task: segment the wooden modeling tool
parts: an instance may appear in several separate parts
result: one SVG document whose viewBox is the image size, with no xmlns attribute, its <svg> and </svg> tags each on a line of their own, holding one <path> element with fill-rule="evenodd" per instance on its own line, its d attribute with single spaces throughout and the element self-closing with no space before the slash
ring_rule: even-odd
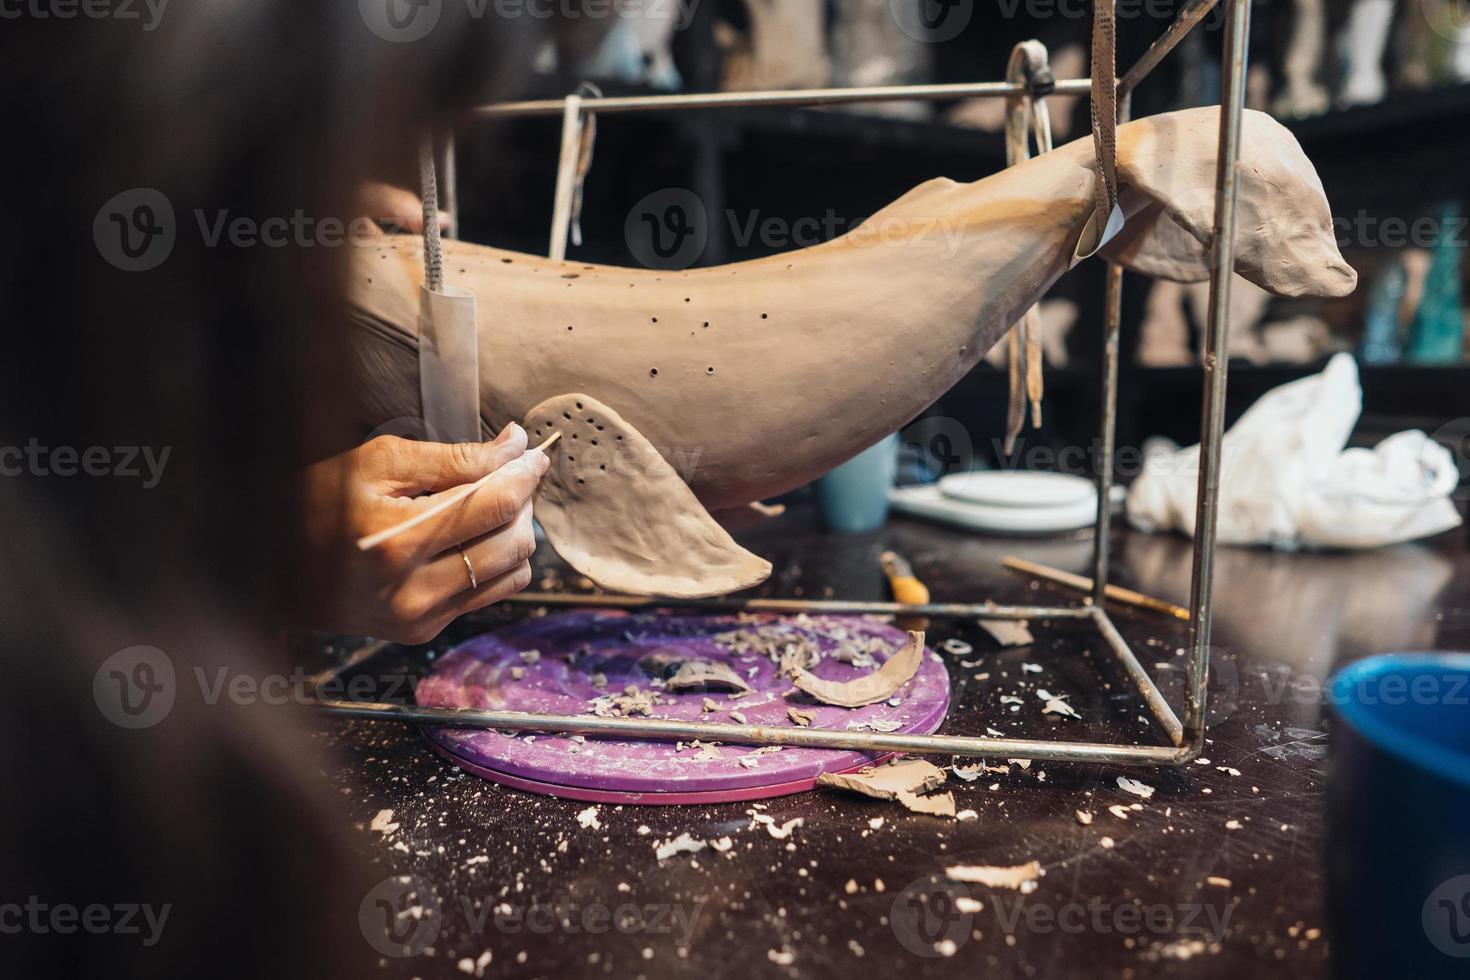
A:
<svg viewBox="0 0 1470 980">
<path fill-rule="evenodd" d="M 1084 592 L 1091 592 L 1094 587 L 1093 579 L 1010 556 L 1003 558 L 1003 564 L 1006 568 Z M 1187 622 L 1190 618 L 1188 609 L 1117 585 L 1110 584 L 1105 587 L 1105 595 L 1112 600 L 1172 616 Z"/>
<path fill-rule="evenodd" d="M 496 471 L 492 471 L 460 490 L 447 496 L 434 505 L 406 520 L 370 535 L 360 538 L 356 543 L 357 547 L 364 551 L 369 550 L 416 526 L 431 519 L 467 497 L 486 483 L 494 476 Z M 561 433 L 557 431 L 534 449 L 545 451 L 560 438 Z"/>
</svg>

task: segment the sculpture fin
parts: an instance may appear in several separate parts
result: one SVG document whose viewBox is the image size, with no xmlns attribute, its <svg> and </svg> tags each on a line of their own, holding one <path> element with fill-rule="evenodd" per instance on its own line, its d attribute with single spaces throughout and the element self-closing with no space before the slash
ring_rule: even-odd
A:
<svg viewBox="0 0 1470 980">
<path fill-rule="evenodd" d="M 549 453 L 552 461 L 535 498 L 534 512 L 559 556 L 603 588 L 620 593 L 687 598 L 712 596 L 740 590 L 764 581 L 772 571 L 770 563 L 744 549 L 712 518 L 677 471 L 639 431 L 608 406 L 586 394 L 570 393 L 547 398 L 526 414 L 524 424 L 534 444 L 558 431 L 563 437 Z M 697 447 L 688 447 L 697 466 Z"/>
</svg>

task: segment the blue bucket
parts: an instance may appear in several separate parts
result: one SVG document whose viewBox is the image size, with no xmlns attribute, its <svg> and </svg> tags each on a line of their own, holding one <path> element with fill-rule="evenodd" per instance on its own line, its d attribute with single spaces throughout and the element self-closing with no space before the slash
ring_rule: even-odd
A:
<svg viewBox="0 0 1470 980">
<path fill-rule="evenodd" d="M 1327 787 L 1327 857 L 1329 925 L 1335 975 L 1342 978 L 1413 977 L 1417 980 L 1470 977 L 1470 654 L 1399 654 L 1370 657 L 1335 674 L 1327 689 L 1334 720 Z"/>
</svg>

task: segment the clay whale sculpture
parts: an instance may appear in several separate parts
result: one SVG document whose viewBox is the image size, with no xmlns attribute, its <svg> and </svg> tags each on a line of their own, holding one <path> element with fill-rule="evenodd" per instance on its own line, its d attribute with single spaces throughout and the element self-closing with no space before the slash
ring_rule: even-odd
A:
<svg viewBox="0 0 1470 980">
<path fill-rule="evenodd" d="M 478 295 L 482 423 L 492 432 L 517 419 L 535 439 L 564 432 L 534 507 L 551 543 L 569 563 L 610 591 L 700 597 L 746 588 L 767 578 L 770 564 L 739 547 L 710 515 L 799 487 L 909 422 L 964 375 L 1068 267 L 1093 206 L 1094 152 L 1086 138 L 969 184 L 938 178 L 921 184 L 844 236 L 813 247 L 746 262 L 677 272 L 563 262 L 460 242 L 445 242 L 445 279 Z M 1212 230 L 1218 110 L 1211 107 L 1147 117 L 1118 129 L 1118 171 L 1126 226 L 1100 253 L 1130 270 L 1182 282 L 1206 279 Z M 1337 250 L 1329 209 L 1317 174 L 1290 133 L 1263 113 L 1244 117 L 1235 269 L 1278 296 L 1338 296 L 1352 292 L 1357 276 Z M 422 263 L 419 239 L 396 235 L 357 250 L 350 275 L 353 344 L 367 397 L 364 430 L 418 413 L 417 331 Z"/>
</svg>

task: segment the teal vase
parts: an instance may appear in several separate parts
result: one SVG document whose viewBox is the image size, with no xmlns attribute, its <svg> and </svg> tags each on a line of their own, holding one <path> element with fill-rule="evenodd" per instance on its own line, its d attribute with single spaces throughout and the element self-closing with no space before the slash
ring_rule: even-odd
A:
<svg viewBox="0 0 1470 980">
<path fill-rule="evenodd" d="M 1463 247 L 1453 241 L 1450 231 L 1460 229 L 1458 202 L 1442 206 L 1440 213 L 1440 232 L 1426 277 L 1423 294 L 1410 326 L 1410 338 L 1407 359 L 1419 364 L 1455 364 L 1462 360 L 1465 328 L 1461 294 L 1461 259 Z"/>
</svg>

